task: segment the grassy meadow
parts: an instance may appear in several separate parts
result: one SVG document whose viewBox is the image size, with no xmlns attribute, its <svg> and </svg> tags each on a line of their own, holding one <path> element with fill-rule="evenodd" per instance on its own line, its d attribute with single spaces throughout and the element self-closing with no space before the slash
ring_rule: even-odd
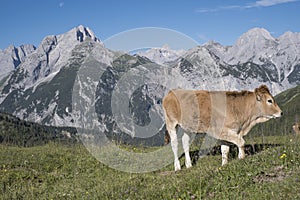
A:
<svg viewBox="0 0 300 200">
<path fill-rule="evenodd" d="M 237 160 L 237 148 L 231 148 L 229 164 L 221 168 L 221 156 L 218 152 L 198 159 L 191 169 L 186 169 L 184 165 L 184 157 L 180 157 L 183 168 L 178 172 L 173 172 L 173 164 L 154 172 L 138 174 L 128 173 L 114 170 L 96 160 L 81 144 L 66 145 L 53 142 L 41 146 L 23 147 L 0 145 L 0 199 L 177 199 L 286 199 L 300 199 L 300 136 L 292 135 L 277 136 L 246 138 L 248 156 L 243 160 Z M 192 150 L 197 150 L 198 146 L 192 145 Z"/>
</svg>

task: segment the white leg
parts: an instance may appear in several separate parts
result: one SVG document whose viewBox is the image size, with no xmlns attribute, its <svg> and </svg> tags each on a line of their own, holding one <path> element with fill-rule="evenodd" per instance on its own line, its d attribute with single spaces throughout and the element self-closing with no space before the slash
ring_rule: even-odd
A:
<svg viewBox="0 0 300 200">
<path fill-rule="evenodd" d="M 238 134 L 237 134 L 234 132 L 228 132 L 224 137 L 220 138 L 220 139 L 233 143 L 238 146 L 239 152 L 238 157 L 239 159 L 243 159 L 245 156 L 244 148 L 245 142 L 242 136 Z"/>
<path fill-rule="evenodd" d="M 182 143 L 185 155 L 185 162 L 186 168 L 190 168 L 192 166 L 191 161 L 190 155 L 189 152 L 190 139 L 190 135 L 186 133 L 185 132 L 182 138 Z"/>
<path fill-rule="evenodd" d="M 244 146 L 242 146 L 238 147 L 239 150 L 238 159 L 244 159 L 245 157 Z"/>
<path fill-rule="evenodd" d="M 227 145 L 221 145 L 221 149 L 222 159 L 222 166 L 223 166 L 228 163 L 228 158 L 229 148 L 231 148 Z"/>
<path fill-rule="evenodd" d="M 171 145 L 174 156 L 174 163 L 175 171 L 177 171 L 181 169 L 181 168 L 178 156 L 178 142 L 177 138 L 176 129 L 174 130 L 169 130 L 169 133 L 171 141 Z"/>
<path fill-rule="evenodd" d="M 244 159 L 245 157 L 244 147 L 245 143 L 244 138 L 243 140 L 242 136 L 239 135 L 238 140 L 238 144 L 237 145 L 239 150 L 238 159 Z"/>
</svg>

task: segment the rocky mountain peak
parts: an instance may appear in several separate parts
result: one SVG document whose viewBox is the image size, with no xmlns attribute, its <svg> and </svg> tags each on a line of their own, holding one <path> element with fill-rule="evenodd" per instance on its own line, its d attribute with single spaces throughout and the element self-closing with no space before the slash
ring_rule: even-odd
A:
<svg viewBox="0 0 300 200">
<path fill-rule="evenodd" d="M 81 42 L 85 40 L 87 38 L 89 38 L 96 42 L 100 42 L 100 41 L 93 32 L 93 31 L 88 28 L 89 27 L 85 27 L 82 25 L 78 25 L 80 26 L 76 27 L 69 31 L 69 32 L 75 36 L 77 41 Z"/>
<path fill-rule="evenodd" d="M 299 49 L 300 47 L 300 33 L 294 33 L 290 31 L 286 32 L 278 38 L 278 40 L 281 46 L 283 44 L 297 46 Z"/>
<path fill-rule="evenodd" d="M 223 57 L 224 61 L 229 64 L 233 64 L 244 63 L 249 61 L 254 62 L 258 64 L 262 63 L 260 58 L 267 58 L 273 55 L 278 44 L 278 43 L 275 38 L 272 37 L 270 33 L 266 30 L 262 28 L 253 28 L 242 35 L 232 47 L 230 47 Z"/>
<path fill-rule="evenodd" d="M 210 51 L 215 55 L 220 58 L 223 57 L 223 56 L 228 49 L 229 47 L 222 46 L 221 44 L 212 40 L 209 41 L 203 45 L 206 48 Z"/>
<path fill-rule="evenodd" d="M 141 56 L 146 57 L 152 61 L 157 63 L 159 64 L 163 64 L 168 62 L 173 61 L 184 54 L 187 51 L 183 50 L 173 50 L 169 47 L 170 46 L 166 44 L 161 47 L 158 47 L 152 48 L 146 51 L 142 51 L 137 53 L 137 55 Z"/>
<path fill-rule="evenodd" d="M 253 39 L 256 40 L 262 39 L 267 40 L 275 40 L 275 38 L 271 36 L 271 35 L 266 29 L 262 28 L 255 28 L 251 29 L 242 35 L 239 40 Z"/>
</svg>

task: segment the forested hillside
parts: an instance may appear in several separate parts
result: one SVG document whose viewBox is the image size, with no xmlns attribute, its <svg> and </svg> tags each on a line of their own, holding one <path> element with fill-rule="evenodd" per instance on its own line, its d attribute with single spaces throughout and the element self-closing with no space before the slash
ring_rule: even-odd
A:
<svg viewBox="0 0 300 200">
<path fill-rule="evenodd" d="M 45 144 L 51 141 L 56 141 L 64 143 L 73 143 L 77 141 L 75 137 L 76 129 L 72 128 L 65 128 L 57 127 L 45 126 L 35 123 L 25 121 L 13 116 L 9 114 L 0 113 L 0 143 L 11 145 L 15 145 L 20 146 L 27 147 Z"/>
</svg>

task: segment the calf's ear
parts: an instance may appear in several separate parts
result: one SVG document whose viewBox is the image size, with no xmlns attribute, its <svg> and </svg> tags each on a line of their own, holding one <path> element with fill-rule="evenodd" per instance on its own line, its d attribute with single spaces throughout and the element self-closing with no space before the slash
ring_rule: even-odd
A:
<svg viewBox="0 0 300 200">
<path fill-rule="evenodd" d="M 256 96 L 256 100 L 259 101 L 261 101 L 262 97 L 263 94 L 259 91 L 260 90 L 256 88 L 254 92 Z"/>
</svg>

